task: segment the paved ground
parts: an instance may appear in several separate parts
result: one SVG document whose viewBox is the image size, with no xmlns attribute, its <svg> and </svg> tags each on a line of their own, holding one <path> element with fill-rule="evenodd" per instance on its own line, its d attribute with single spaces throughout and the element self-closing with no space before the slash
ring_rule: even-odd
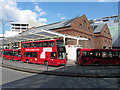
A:
<svg viewBox="0 0 120 90">
<path fill-rule="evenodd" d="M 26 63 L 21 63 L 23 62 L 18 61 L 4 60 L 4 64 L 9 65 L 16 67 L 19 67 L 25 69 L 23 70 L 27 69 L 31 69 L 33 71 L 37 70 L 38 72 L 41 71 L 47 71 L 47 70 L 56 73 L 72 74 L 77 75 L 89 75 L 93 76 L 91 75 L 96 76 L 120 76 L 120 66 L 84 66 L 76 65 L 73 61 L 69 61 L 66 66 L 60 66 L 56 67 L 52 66 L 48 66 L 48 69 L 47 66 L 43 65 L 39 65 Z"/>
<path fill-rule="evenodd" d="M 2 88 L 118 88 L 118 79 L 114 78 L 89 78 L 73 77 L 68 77 L 58 76 L 48 75 L 34 74 L 22 72 L 18 71 L 5 68 L 2 68 L 2 75 L 3 83 Z"/>
</svg>

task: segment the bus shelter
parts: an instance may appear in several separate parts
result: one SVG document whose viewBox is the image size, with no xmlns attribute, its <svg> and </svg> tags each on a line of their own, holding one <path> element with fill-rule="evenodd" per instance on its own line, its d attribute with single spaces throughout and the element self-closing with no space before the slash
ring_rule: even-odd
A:
<svg viewBox="0 0 120 90">
<path fill-rule="evenodd" d="M 65 39 L 67 38 L 76 39 L 77 40 L 77 44 L 78 46 L 78 41 L 81 40 L 89 40 L 86 38 L 84 38 L 72 36 L 58 33 L 58 32 L 53 31 L 49 30 L 41 29 L 42 30 L 38 29 L 40 30 L 35 29 L 34 31 L 34 27 L 32 30 L 25 32 L 24 32 L 21 34 L 11 37 L 4 38 L 4 41 L 1 40 L 0 44 L 2 47 L 2 43 L 5 45 L 12 43 L 19 42 L 32 41 L 36 41 L 46 39 L 50 39 L 62 37 L 65 43 Z"/>
</svg>

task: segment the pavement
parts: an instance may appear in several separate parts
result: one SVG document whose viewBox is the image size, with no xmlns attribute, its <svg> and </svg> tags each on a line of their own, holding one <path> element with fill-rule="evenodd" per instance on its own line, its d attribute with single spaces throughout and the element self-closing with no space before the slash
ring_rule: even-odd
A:
<svg viewBox="0 0 120 90">
<path fill-rule="evenodd" d="M 12 69 L 19 71 L 21 71 L 31 73 L 41 74 L 52 75 L 63 76 L 78 77 L 82 77 L 97 78 L 120 78 L 120 66 L 82 66 L 75 64 L 75 62 L 71 60 L 67 62 L 67 64 L 66 65 L 58 66 L 54 66 L 40 65 L 36 64 L 26 63 L 20 61 L 4 60 L 2 65 L 1 66 Z M 0 59 L 1 61 L 1 57 Z"/>
</svg>

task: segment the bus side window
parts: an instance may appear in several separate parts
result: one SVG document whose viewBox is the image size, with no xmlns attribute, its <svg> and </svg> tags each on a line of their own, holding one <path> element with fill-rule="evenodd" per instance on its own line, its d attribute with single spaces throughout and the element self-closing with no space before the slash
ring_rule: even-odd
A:
<svg viewBox="0 0 120 90">
<path fill-rule="evenodd" d="M 114 53 L 113 51 L 113 56 L 114 58 L 118 58 L 118 52 L 116 50 Z"/>
<path fill-rule="evenodd" d="M 36 57 L 37 59 L 37 52 L 33 52 L 33 57 Z"/>
<path fill-rule="evenodd" d="M 102 58 L 107 58 L 107 52 L 102 52 Z"/>
<path fill-rule="evenodd" d="M 32 57 L 32 53 L 31 51 L 29 56 Z"/>
<path fill-rule="evenodd" d="M 25 47 L 24 45 L 25 48 L 29 48 L 31 44 L 29 43 L 25 43 Z"/>
<path fill-rule="evenodd" d="M 95 53 L 95 57 L 99 58 L 100 56 L 101 58 L 100 52 L 93 52 Z"/>
<path fill-rule="evenodd" d="M 87 57 L 88 55 L 88 51 L 83 51 L 83 57 Z"/>
<path fill-rule="evenodd" d="M 108 58 L 112 58 L 112 52 L 110 50 L 108 53 Z"/>
<path fill-rule="evenodd" d="M 54 47 L 55 45 L 54 41 L 50 41 L 49 45 L 50 43 L 50 47 Z"/>
<path fill-rule="evenodd" d="M 29 51 L 28 53 L 27 51 L 25 55 L 27 55 L 24 57 L 30 57 Z"/>
<path fill-rule="evenodd" d="M 43 47 L 43 43 L 42 42 L 38 42 L 38 47 Z"/>
<path fill-rule="evenodd" d="M 119 52 L 119 59 L 120 57 L 120 50 Z"/>
<path fill-rule="evenodd" d="M 44 46 L 43 44 L 44 47 L 48 47 L 48 42 L 44 42 Z"/>
<path fill-rule="evenodd" d="M 90 57 L 94 57 L 94 52 L 90 51 L 89 54 Z"/>
<path fill-rule="evenodd" d="M 22 48 L 25 48 L 25 44 L 22 44 Z"/>
<path fill-rule="evenodd" d="M 33 45 L 33 47 L 37 47 L 37 42 L 34 42 Z"/>
<path fill-rule="evenodd" d="M 32 47 L 33 44 L 31 43 L 29 43 L 29 47 Z"/>
</svg>

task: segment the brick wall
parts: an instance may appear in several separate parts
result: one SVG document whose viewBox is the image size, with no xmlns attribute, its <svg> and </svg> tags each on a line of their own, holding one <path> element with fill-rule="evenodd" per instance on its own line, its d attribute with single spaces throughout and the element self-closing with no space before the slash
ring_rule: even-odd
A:
<svg viewBox="0 0 120 90">
<path fill-rule="evenodd" d="M 86 41 L 82 41 L 84 40 L 78 42 L 80 46 L 82 42 L 83 49 L 84 48 L 93 48 L 93 35 L 94 37 L 94 48 L 103 48 L 103 47 L 105 43 L 105 39 L 107 43 L 106 45 L 108 49 L 110 45 L 111 46 L 112 46 L 112 42 L 111 35 L 109 31 L 109 29 L 107 25 L 108 24 L 106 24 L 99 34 L 95 34 L 94 35 L 93 30 L 91 26 L 88 21 L 88 20 L 84 14 L 83 16 L 82 16 L 78 18 L 72 22 L 70 27 L 55 29 L 53 31 L 59 32 L 59 33 L 73 36 L 85 38 L 90 39 Z M 66 39 L 66 45 L 77 45 L 77 40 L 71 39 Z M 104 34 L 104 31 L 107 31 L 105 32 L 110 34 Z M 87 28 L 84 28 L 84 24 L 85 26 Z M 86 24 L 83 23 L 85 22 Z"/>
</svg>

